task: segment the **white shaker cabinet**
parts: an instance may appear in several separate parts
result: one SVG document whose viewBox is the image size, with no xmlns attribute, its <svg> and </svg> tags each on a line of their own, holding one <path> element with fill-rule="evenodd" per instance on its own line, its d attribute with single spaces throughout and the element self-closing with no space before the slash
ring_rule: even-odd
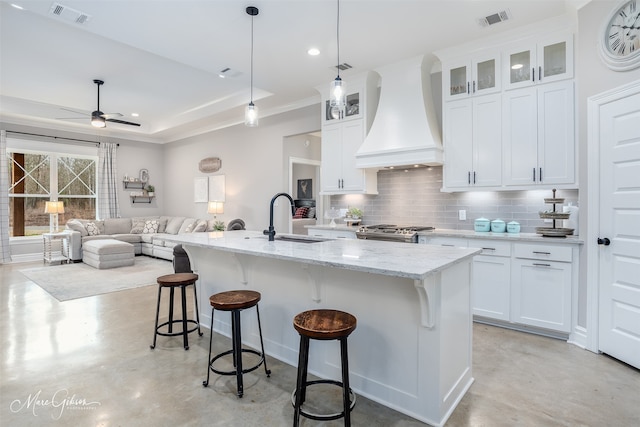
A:
<svg viewBox="0 0 640 427">
<path fill-rule="evenodd" d="M 498 92 L 501 90 L 501 82 L 500 77 L 501 73 L 500 62 L 500 50 L 493 50 L 489 52 L 470 58 L 465 58 L 449 61 L 443 65 L 443 79 L 444 97 L 447 101 L 456 99 L 465 98 L 469 96 L 480 95 Z"/>
<path fill-rule="evenodd" d="M 542 38 L 534 41 L 512 45 L 506 48 L 504 54 L 504 90 L 514 89 L 541 84 L 550 83 L 560 80 L 573 78 L 573 35 L 569 33 L 561 33 Z"/>
<path fill-rule="evenodd" d="M 481 254 L 475 256 L 473 262 L 472 285 L 472 309 L 474 316 L 481 316 L 485 318 L 510 321 L 510 293 L 511 279 L 510 275 L 511 265 L 511 243 L 491 240 L 484 240 L 444 237 L 430 237 L 420 236 L 418 243 L 445 246 L 481 248 L 483 250 Z"/>
<path fill-rule="evenodd" d="M 321 192 L 325 194 L 358 193 L 377 194 L 377 183 L 375 171 L 355 168 L 355 155 L 364 140 L 365 134 L 363 120 L 353 120 L 346 122 L 323 126 L 322 134 L 321 155 L 322 160 L 321 167 Z"/>
<path fill-rule="evenodd" d="M 445 103 L 444 120 L 444 154 L 445 158 L 444 179 L 443 185 L 446 190 L 467 189 L 474 187 L 499 187 L 502 182 L 502 113 L 501 109 L 502 103 L 500 93 L 453 101 Z"/>
<path fill-rule="evenodd" d="M 333 112 L 328 104 L 329 84 L 316 87 L 322 98 L 321 107 L 322 129 L 321 156 L 321 177 L 320 190 L 322 194 L 377 194 L 377 177 L 375 169 L 357 169 L 355 163 L 355 154 L 362 144 L 370 127 L 377 108 L 377 81 L 373 73 L 368 72 L 358 76 L 352 76 L 346 81 L 347 87 L 346 106 Z"/>
<path fill-rule="evenodd" d="M 481 316 L 487 318 L 506 321 L 510 321 L 511 275 L 511 243 L 491 240 L 469 240 L 469 247 L 478 247 L 483 249 L 482 254 L 475 256 L 473 263 L 472 292 L 472 306 L 474 316 Z"/>
<path fill-rule="evenodd" d="M 572 80 L 558 83 L 504 92 L 503 103 L 504 186 L 527 187 L 545 185 L 564 185 L 566 189 L 575 186 L 576 180 L 575 172 L 574 85 Z"/>
<path fill-rule="evenodd" d="M 553 245 L 543 245 L 516 243 L 514 247 L 514 253 L 512 281 L 512 322 L 568 333 L 571 331 L 571 319 L 572 249 L 568 247 L 561 247 Z"/>
</svg>

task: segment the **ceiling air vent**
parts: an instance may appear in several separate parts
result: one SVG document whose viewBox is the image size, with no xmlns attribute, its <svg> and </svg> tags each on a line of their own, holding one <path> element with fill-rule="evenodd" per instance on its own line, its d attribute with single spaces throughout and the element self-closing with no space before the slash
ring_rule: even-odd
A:
<svg viewBox="0 0 640 427">
<path fill-rule="evenodd" d="M 478 24 L 483 27 L 485 27 L 499 23 L 507 20 L 512 19 L 512 15 L 509 9 L 506 9 L 497 13 L 478 19 Z"/>
<path fill-rule="evenodd" d="M 91 16 L 87 14 L 59 3 L 53 2 L 50 9 L 50 13 L 56 16 L 61 18 L 66 21 L 75 23 L 79 24 L 83 24 L 87 22 L 91 17 Z"/>
<path fill-rule="evenodd" d="M 338 69 L 341 71 L 349 70 L 349 69 L 353 68 L 350 64 L 346 63 L 343 63 L 336 66 L 331 67 L 331 69 Z"/>
</svg>

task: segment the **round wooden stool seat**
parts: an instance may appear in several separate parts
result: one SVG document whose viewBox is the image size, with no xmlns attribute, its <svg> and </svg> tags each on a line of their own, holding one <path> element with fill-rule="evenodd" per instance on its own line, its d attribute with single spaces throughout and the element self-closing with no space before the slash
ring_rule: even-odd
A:
<svg viewBox="0 0 640 427">
<path fill-rule="evenodd" d="M 226 311 L 241 310 L 253 307 L 253 306 L 257 305 L 261 298 L 261 294 L 257 291 L 245 290 L 232 290 L 218 293 L 210 296 L 209 300 L 212 307 L 217 310 Z"/>
<path fill-rule="evenodd" d="M 157 283 L 161 286 L 167 287 L 172 286 L 177 286 L 190 285 L 195 283 L 198 279 L 198 275 L 191 273 L 175 273 L 161 276 L 157 278 Z"/>
<path fill-rule="evenodd" d="M 295 316 L 293 323 L 294 327 L 300 334 L 313 339 L 326 340 L 333 340 L 349 336 L 355 330 L 357 325 L 357 321 L 355 317 L 348 313 L 336 310 L 326 309 L 319 309 L 302 312 Z"/>
</svg>

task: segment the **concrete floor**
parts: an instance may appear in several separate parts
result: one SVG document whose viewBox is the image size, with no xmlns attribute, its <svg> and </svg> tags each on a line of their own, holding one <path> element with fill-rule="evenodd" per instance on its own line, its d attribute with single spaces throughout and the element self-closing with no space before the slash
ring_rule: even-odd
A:
<svg viewBox="0 0 640 427">
<path fill-rule="evenodd" d="M 289 398 L 295 383 L 295 368 L 270 358 L 271 377 L 267 379 L 262 368 L 245 375 L 245 396 L 241 400 L 235 396 L 235 379 L 213 375 L 208 389 L 201 386 L 206 374 L 209 334 L 206 327 L 204 336 L 190 335 L 190 351 L 183 351 L 181 339 L 160 337 L 156 350 L 149 350 L 152 336 L 157 288 L 152 286 L 60 303 L 17 271 L 40 263 L 0 265 L 0 320 L 2 364 L 0 370 L 0 423 L 4 426 L 206 426 L 285 426 L 291 424 L 293 413 Z M 473 373 L 476 381 L 445 425 L 454 426 L 640 426 L 640 372 L 604 355 L 598 355 L 558 340 L 483 325 L 474 324 Z M 359 396 L 351 418 L 354 426 L 420 426 L 424 424 Z M 303 419 L 302 426 L 340 426 L 340 421 L 322 423 Z M 227 349 L 228 340 L 216 334 L 217 350 Z"/>
</svg>

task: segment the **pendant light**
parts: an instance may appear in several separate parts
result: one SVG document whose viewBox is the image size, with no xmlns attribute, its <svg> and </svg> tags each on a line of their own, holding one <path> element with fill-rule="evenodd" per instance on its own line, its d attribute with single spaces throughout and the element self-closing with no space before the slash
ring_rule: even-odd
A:
<svg viewBox="0 0 640 427">
<path fill-rule="evenodd" d="M 340 17 L 340 1 L 337 0 L 337 23 L 336 28 L 337 38 L 337 77 L 330 84 L 330 92 L 329 103 L 333 116 L 337 118 L 339 112 L 346 104 L 346 83 L 340 78 L 340 41 L 339 37 Z"/>
<path fill-rule="evenodd" d="M 245 109 L 245 125 L 249 127 L 254 127 L 258 126 L 258 108 L 254 105 L 253 100 L 253 46 L 254 42 L 253 31 L 253 24 L 254 16 L 258 15 L 259 9 L 253 6 L 246 7 L 246 13 L 251 16 L 251 55 L 250 78 L 251 83 L 250 92 L 250 102 Z"/>
</svg>

